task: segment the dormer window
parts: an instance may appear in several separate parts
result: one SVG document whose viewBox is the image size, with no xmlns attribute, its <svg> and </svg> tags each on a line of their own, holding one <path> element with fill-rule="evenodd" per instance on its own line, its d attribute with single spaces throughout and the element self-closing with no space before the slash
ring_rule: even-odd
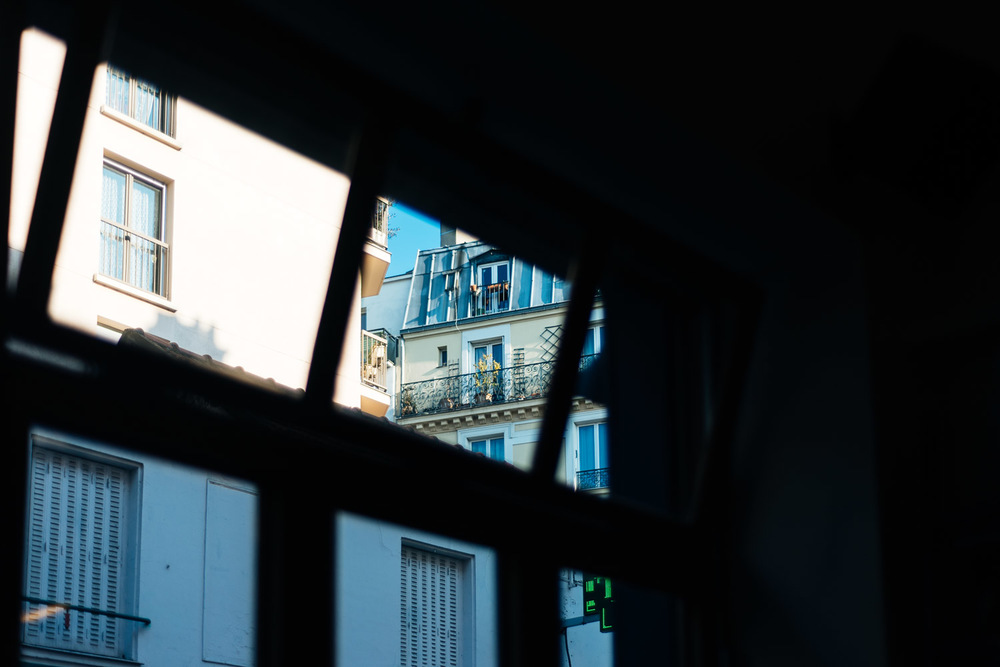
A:
<svg viewBox="0 0 1000 667">
<path fill-rule="evenodd" d="M 476 273 L 479 282 L 473 285 L 474 307 L 474 315 L 485 315 L 509 310 L 510 304 L 510 266 L 508 261 L 483 263 L 478 266 Z"/>
</svg>

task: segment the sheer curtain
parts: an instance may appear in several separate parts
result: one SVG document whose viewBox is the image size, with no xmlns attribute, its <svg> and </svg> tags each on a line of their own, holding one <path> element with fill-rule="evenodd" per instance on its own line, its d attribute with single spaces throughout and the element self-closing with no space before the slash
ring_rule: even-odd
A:
<svg viewBox="0 0 1000 667">
<path fill-rule="evenodd" d="M 99 272 L 123 281 L 124 277 L 124 249 L 125 233 L 120 227 L 108 223 L 108 221 L 121 225 L 125 225 L 126 176 L 105 166 L 103 174 L 101 213 L 102 220 L 100 237 Z"/>
<path fill-rule="evenodd" d="M 130 221 L 129 228 L 151 239 L 160 239 L 160 229 L 161 193 L 158 189 L 145 184 L 134 179 L 131 194 Z M 130 238 L 128 257 L 128 283 L 148 291 L 159 293 L 158 257 L 159 251 L 157 244 L 133 234 Z"/>
</svg>

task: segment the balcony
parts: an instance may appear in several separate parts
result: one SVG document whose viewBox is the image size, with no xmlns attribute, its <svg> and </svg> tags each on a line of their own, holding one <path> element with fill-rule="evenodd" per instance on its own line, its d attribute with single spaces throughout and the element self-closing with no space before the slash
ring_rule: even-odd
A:
<svg viewBox="0 0 1000 667">
<path fill-rule="evenodd" d="M 505 312 L 510 309 L 509 288 L 509 282 L 504 282 L 480 286 L 472 285 L 472 293 L 471 316 L 477 316 Z"/>
<path fill-rule="evenodd" d="M 361 264 L 361 283 L 362 297 L 376 296 L 380 291 L 390 262 L 391 256 L 387 249 L 389 209 L 390 205 L 389 201 L 378 197 L 372 210 L 372 216 Z"/>
<path fill-rule="evenodd" d="M 391 399 L 388 393 L 389 338 L 363 330 L 361 342 L 361 377 L 360 408 L 366 413 L 380 417 L 386 415 Z"/>
<path fill-rule="evenodd" d="M 539 363 L 515 365 L 511 367 L 477 372 L 403 384 L 401 388 L 397 415 L 402 418 L 440 413 L 499 404 L 506 404 L 547 397 L 555 362 L 548 361 Z M 590 364 L 596 355 L 587 355 L 580 360 L 581 369 Z"/>
<path fill-rule="evenodd" d="M 362 331 L 361 352 L 361 379 L 365 384 L 383 391 L 387 391 L 386 379 L 387 371 L 387 357 L 388 343 L 387 339 L 367 331 Z"/>
<path fill-rule="evenodd" d="M 578 471 L 577 476 L 576 488 L 579 490 L 588 490 L 607 489 L 609 486 L 609 468 L 600 468 L 598 469 Z"/>
<path fill-rule="evenodd" d="M 389 209 L 390 205 L 388 201 L 378 197 L 373 208 L 371 224 L 369 231 L 369 240 L 384 249 L 387 249 Z"/>
</svg>

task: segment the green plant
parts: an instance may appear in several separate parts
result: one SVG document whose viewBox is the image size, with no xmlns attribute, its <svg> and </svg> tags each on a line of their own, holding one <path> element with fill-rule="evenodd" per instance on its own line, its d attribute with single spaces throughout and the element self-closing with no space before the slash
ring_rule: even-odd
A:
<svg viewBox="0 0 1000 667">
<path fill-rule="evenodd" d="M 500 364 L 489 355 L 483 354 L 481 358 L 477 363 L 477 370 L 474 375 L 474 381 L 477 395 L 482 396 L 488 400 L 491 400 L 499 385 L 499 378 Z"/>
</svg>

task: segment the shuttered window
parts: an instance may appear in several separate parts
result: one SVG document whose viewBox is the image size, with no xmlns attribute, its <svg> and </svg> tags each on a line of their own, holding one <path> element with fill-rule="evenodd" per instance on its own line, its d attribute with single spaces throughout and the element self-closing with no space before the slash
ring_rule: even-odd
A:
<svg viewBox="0 0 1000 667">
<path fill-rule="evenodd" d="M 405 667 L 459 667 L 463 665 L 463 582 L 465 561 L 456 557 L 434 553 L 403 544 L 401 563 L 401 652 L 400 666 Z"/>
<path fill-rule="evenodd" d="M 127 509 L 129 470 L 59 452 L 35 447 L 31 459 L 29 532 L 26 574 L 26 597 L 119 613 L 127 613 L 131 610 L 126 603 Z M 126 658 L 125 622 L 109 616 L 42 604 L 26 603 L 22 638 L 27 644 Z"/>
</svg>

